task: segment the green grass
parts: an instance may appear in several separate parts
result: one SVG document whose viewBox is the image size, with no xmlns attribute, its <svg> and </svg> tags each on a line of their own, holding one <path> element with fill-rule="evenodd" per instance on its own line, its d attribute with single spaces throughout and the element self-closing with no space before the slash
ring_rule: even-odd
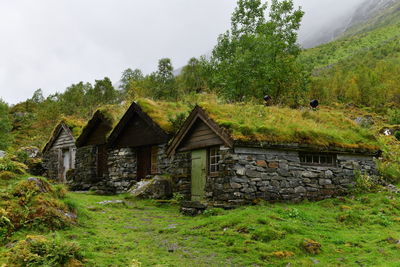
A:
<svg viewBox="0 0 400 267">
<path fill-rule="evenodd" d="M 275 106 L 267 107 L 260 105 L 248 103 L 225 104 L 209 103 L 201 103 L 200 106 L 207 111 L 210 117 L 221 126 L 227 129 L 230 133 L 233 139 L 245 142 L 293 143 L 314 145 L 321 147 L 331 147 L 355 149 L 366 149 L 377 150 L 378 144 L 376 139 L 369 129 L 362 128 L 349 118 L 345 111 L 328 107 L 322 107 L 315 111 L 307 109 L 293 109 Z"/>
<path fill-rule="evenodd" d="M 399 266 L 400 245 L 394 242 L 400 239 L 400 197 L 384 192 L 344 198 L 332 199 L 314 203 L 288 204 L 265 204 L 226 211 L 217 209 L 208 211 L 207 214 L 192 218 L 183 216 L 179 212 L 177 206 L 166 204 L 158 204 L 152 201 L 139 201 L 127 199 L 125 195 L 108 197 L 86 194 L 70 193 L 65 201 L 78 208 L 79 224 L 56 233 L 66 240 L 72 240 L 80 244 L 83 255 L 86 259 L 85 266 L 128 266 L 134 258 L 146 266 L 284 266 L 289 263 L 293 266 L 312 266 L 314 262 L 320 262 L 320 266 Z M 299 244 L 305 239 L 312 239 L 322 244 L 322 252 L 318 255 L 308 255 Z M 272 253 L 280 251 L 293 252 L 294 256 L 287 258 L 276 258 Z M 125 204 L 99 205 L 100 200 L 126 200 Z M 23 239 L 28 232 L 19 232 L 12 238 Z M 0 253 L 6 250 L 2 247 Z"/>
</svg>

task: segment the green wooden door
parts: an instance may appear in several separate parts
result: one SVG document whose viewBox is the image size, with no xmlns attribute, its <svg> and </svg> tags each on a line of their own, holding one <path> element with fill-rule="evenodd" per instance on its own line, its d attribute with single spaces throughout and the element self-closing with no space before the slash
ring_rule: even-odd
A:
<svg viewBox="0 0 400 267">
<path fill-rule="evenodd" d="M 192 151 L 192 162 L 191 181 L 191 185 L 192 201 L 200 201 L 204 199 L 205 193 L 206 178 L 207 160 L 207 150 L 195 150 L 197 151 Z"/>
</svg>

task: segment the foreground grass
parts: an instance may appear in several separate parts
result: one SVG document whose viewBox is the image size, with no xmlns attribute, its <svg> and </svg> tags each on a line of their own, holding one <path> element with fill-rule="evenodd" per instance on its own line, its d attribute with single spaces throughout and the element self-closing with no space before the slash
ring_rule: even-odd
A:
<svg viewBox="0 0 400 267">
<path fill-rule="evenodd" d="M 70 193 L 66 200 L 69 205 L 75 206 L 79 212 L 79 225 L 56 233 L 61 238 L 79 243 L 86 261 L 85 266 L 129 266 L 134 259 L 142 263 L 142 266 L 283 266 L 289 263 L 293 266 L 310 266 L 318 263 L 322 266 L 400 266 L 400 201 L 399 196 L 384 192 L 353 197 L 333 199 L 315 203 L 287 204 L 266 204 L 227 211 L 221 210 L 209 210 L 207 214 L 192 218 L 183 216 L 178 211 L 178 207 L 170 204 L 160 204 L 150 201 L 139 201 L 127 199 L 125 195 L 110 197 L 98 196 L 87 194 Z M 319 255 L 309 255 L 300 245 L 305 238 L 315 240 L 323 246 Z M 123 204 L 114 204 L 102 205 L 97 203 L 105 200 L 125 200 Z M 12 238 L 23 239 L 28 232 L 20 232 Z M 4 252 L 6 248 L 1 248 L 0 252 Z M 49 237 L 55 234 L 49 233 Z"/>
</svg>

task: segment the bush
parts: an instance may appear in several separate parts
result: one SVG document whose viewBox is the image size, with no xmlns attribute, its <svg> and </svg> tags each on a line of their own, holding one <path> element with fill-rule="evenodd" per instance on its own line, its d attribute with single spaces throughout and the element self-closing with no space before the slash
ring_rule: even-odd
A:
<svg viewBox="0 0 400 267">
<path fill-rule="evenodd" d="M 21 175 L 21 174 L 25 174 L 28 168 L 27 167 L 25 164 L 15 161 L 12 160 L 6 157 L 7 158 L 4 158 L 0 159 L 0 171 L 6 171 L 13 172 L 13 173 Z"/>
<path fill-rule="evenodd" d="M 392 124 L 400 124 L 400 109 L 389 109 L 388 111 L 388 115 L 389 123 Z"/>
<path fill-rule="evenodd" d="M 396 131 L 394 135 L 397 140 L 400 141 L 400 131 Z"/>
<path fill-rule="evenodd" d="M 8 217 L 8 212 L 5 210 L 1 208 L 0 209 L 0 242 L 4 241 L 5 238 L 9 236 L 14 228 L 14 226 L 11 222 L 11 221 Z"/>
<path fill-rule="evenodd" d="M 76 216 L 73 209 L 59 199 L 65 197 L 66 191 L 65 187 L 61 186 L 52 187 L 45 179 L 32 179 L 19 182 L 4 195 L 0 204 L 5 208 L 4 215 L 10 222 L 13 226 L 12 230 L 15 231 L 24 228 L 28 228 L 40 230 L 54 230 L 64 228 L 76 222 Z"/>
<path fill-rule="evenodd" d="M 82 256 L 79 251 L 80 249 L 77 244 L 70 242 L 65 242 L 57 238 L 50 240 L 43 236 L 27 236 L 25 240 L 19 241 L 7 254 L 7 263 L 13 266 L 19 266 L 23 267 L 28 266 L 33 267 L 38 266 L 47 266 L 51 267 L 62 266 L 71 266 L 73 262 L 73 266 L 84 266 L 81 262 Z"/>
<path fill-rule="evenodd" d="M 0 171 L 0 180 L 12 180 L 18 177 L 17 176 L 15 173 L 8 171 Z"/>
</svg>

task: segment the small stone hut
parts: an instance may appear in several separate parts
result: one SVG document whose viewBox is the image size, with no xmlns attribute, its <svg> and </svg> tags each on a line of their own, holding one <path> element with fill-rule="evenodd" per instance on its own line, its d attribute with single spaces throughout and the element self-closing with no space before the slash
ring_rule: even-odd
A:
<svg viewBox="0 0 400 267">
<path fill-rule="evenodd" d="M 340 113 L 324 107 L 317 111 L 272 107 L 250 104 L 226 104 L 206 103 L 195 107 L 177 134 L 171 142 L 167 152 L 174 164 L 175 171 L 187 172 L 190 179 L 190 197 L 192 201 L 199 201 L 212 206 L 229 207 L 251 203 L 259 199 L 270 201 L 296 201 L 304 199 L 319 200 L 343 193 L 354 185 L 356 175 L 363 174 L 373 175 L 377 174 L 374 158 L 380 153 L 374 136 Z"/>
<path fill-rule="evenodd" d="M 123 116 L 111 133 L 107 141 L 108 151 L 108 169 L 107 188 L 115 193 L 125 192 L 136 183 L 144 179 L 148 179 L 157 175 L 161 176 L 163 175 L 168 176 L 174 172 L 166 153 L 167 144 L 173 135 L 175 130 L 172 122 L 177 118 L 177 114 L 183 114 L 189 111 L 187 106 L 179 103 L 165 102 L 157 102 L 147 99 L 141 99 L 132 104 Z M 178 187 L 183 186 L 178 183 Z"/>
<path fill-rule="evenodd" d="M 67 121 L 61 121 L 54 130 L 50 139 L 43 149 L 42 151 L 43 155 L 43 164 L 46 171 L 45 176 L 52 179 L 65 183 L 66 181 L 68 171 L 75 168 L 75 159 L 76 153 L 75 136 L 79 133 L 80 127 Z"/>
<path fill-rule="evenodd" d="M 102 183 L 108 179 L 108 163 L 107 138 L 122 115 L 123 108 L 118 105 L 108 105 L 96 111 L 85 127 L 83 129 L 81 135 L 77 138 L 76 143 L 77 148 L 75 169 L 73 178 L 69 183 L 71 190 L 95 190 L 102 187 Z"/>
</svg>

